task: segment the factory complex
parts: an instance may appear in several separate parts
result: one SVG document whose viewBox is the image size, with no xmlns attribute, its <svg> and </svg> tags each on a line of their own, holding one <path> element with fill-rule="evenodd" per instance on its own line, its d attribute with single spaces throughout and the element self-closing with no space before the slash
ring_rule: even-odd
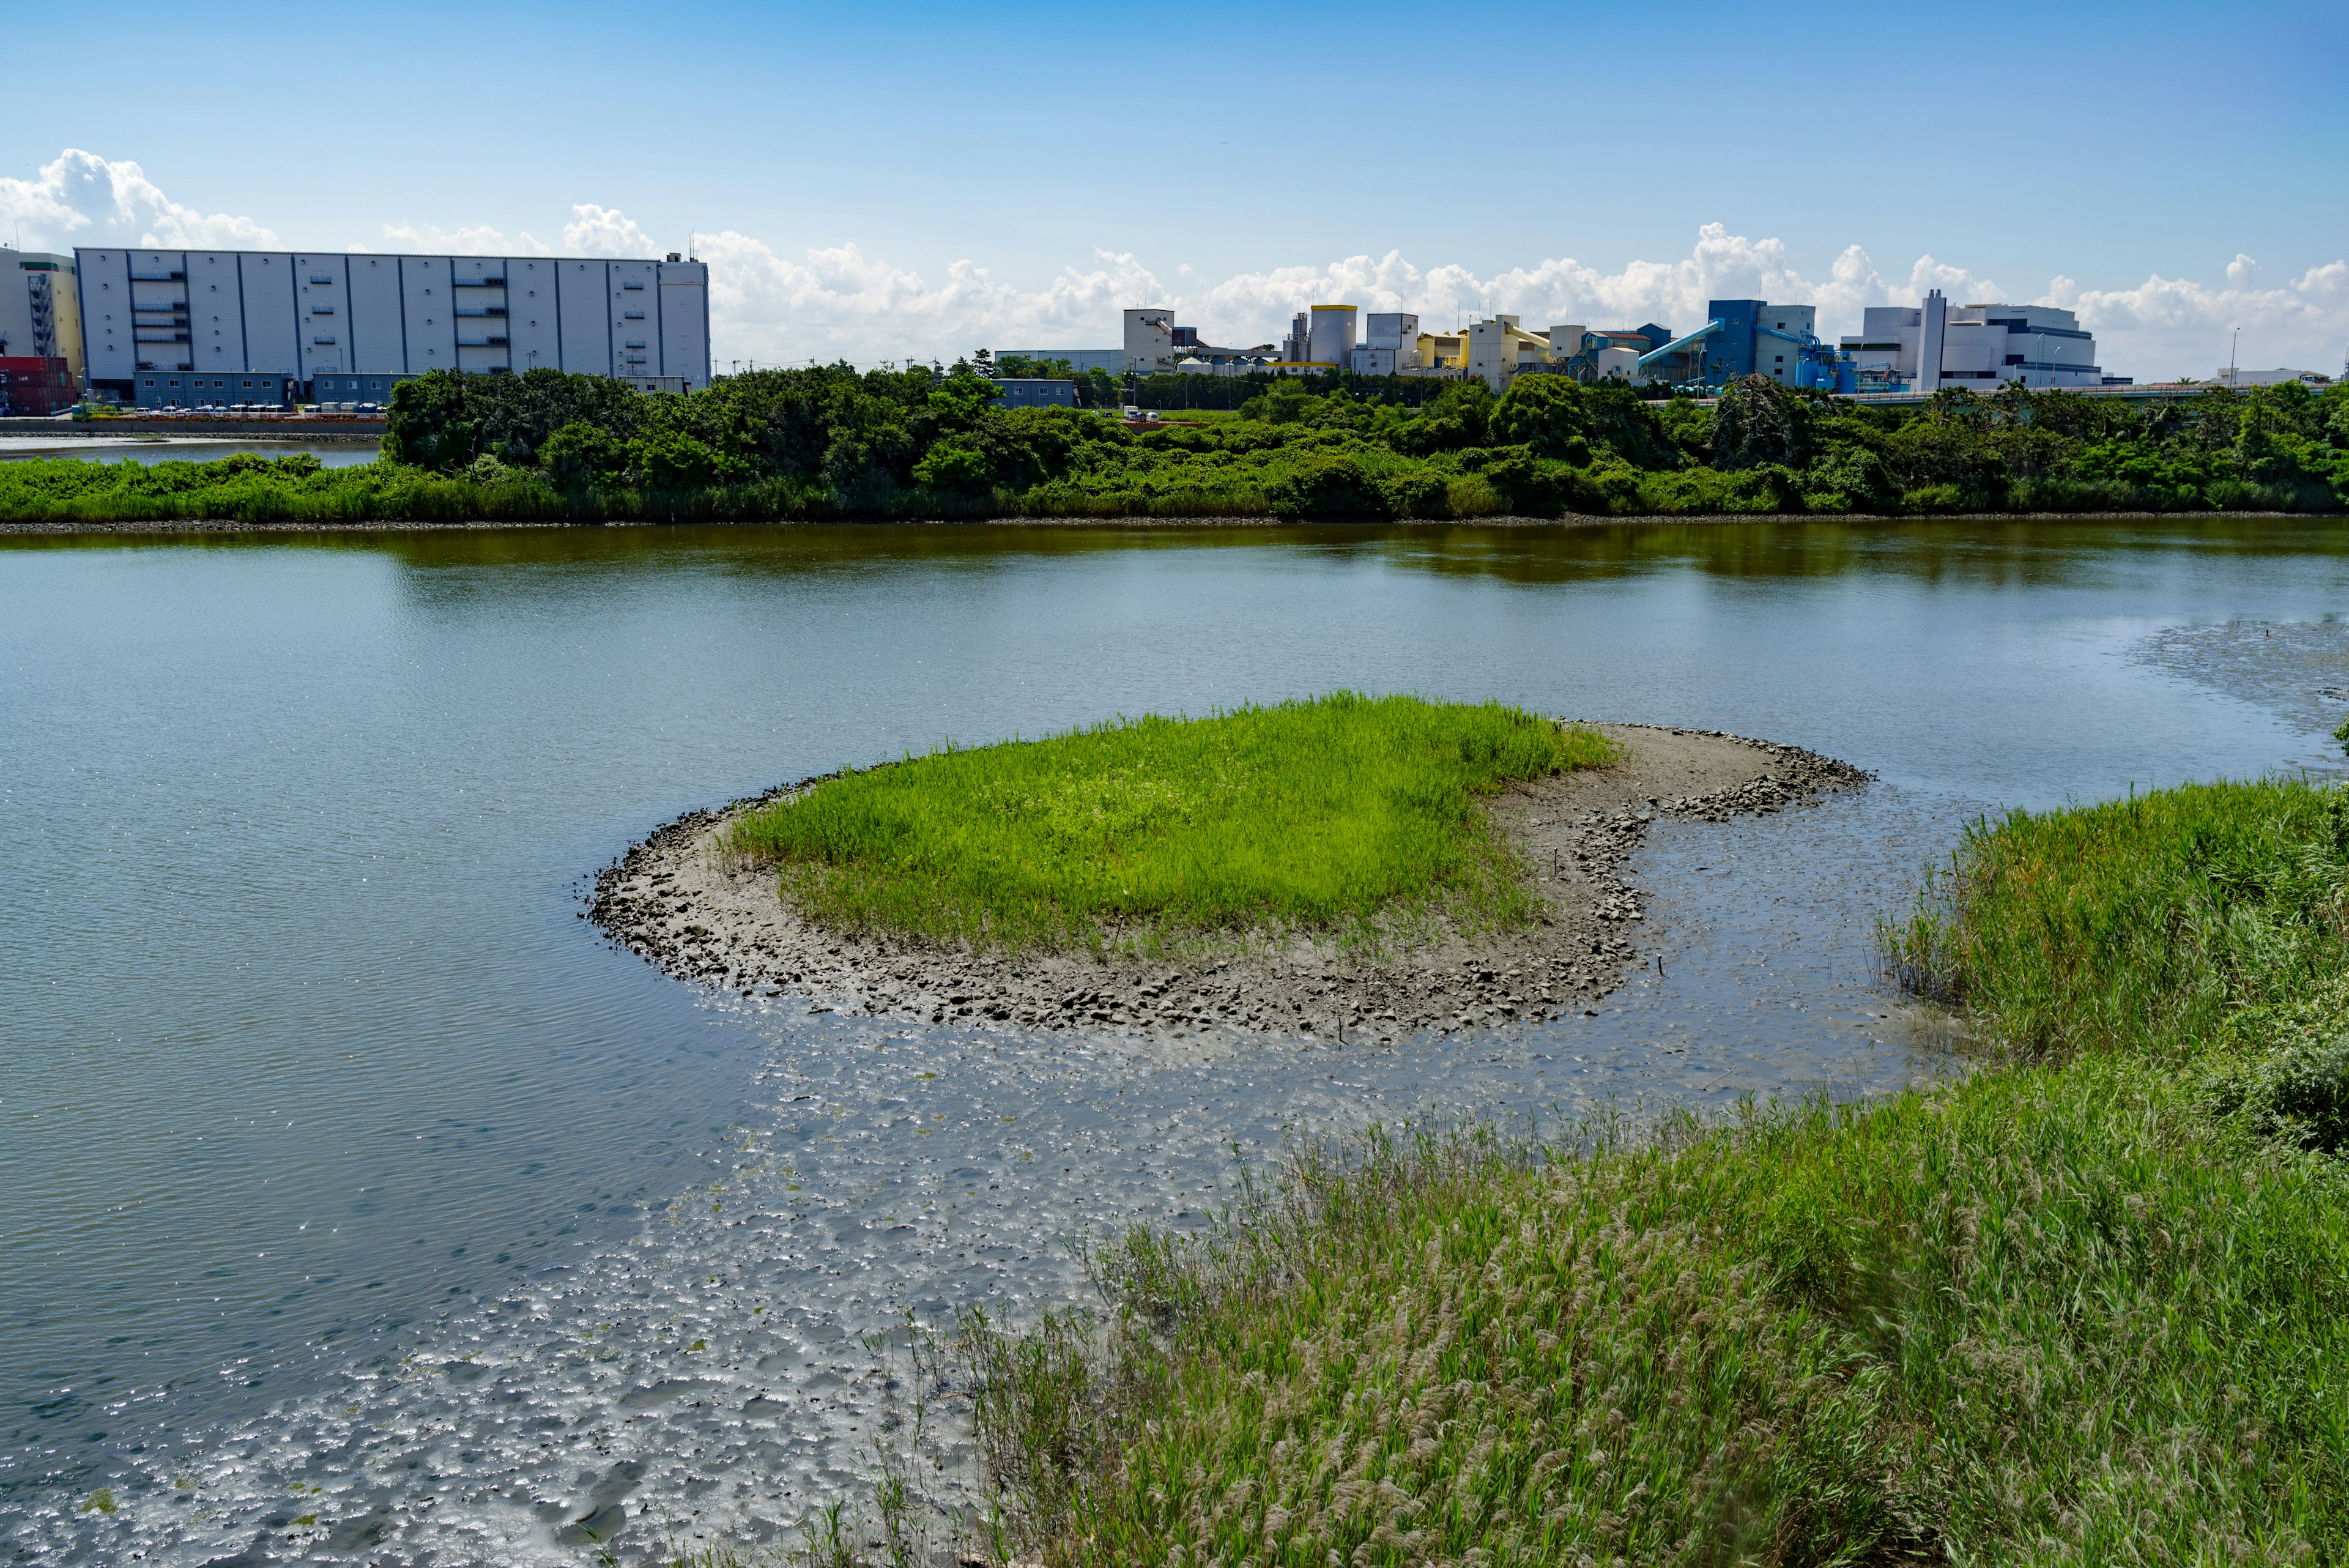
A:
<svg viewBox="0 0 2349 1568">
<path fill-rule="evenodd" d="M 285 409 L 305 404 L 349 411 L 381 410 L 398 383 L 440 368 L 501 375 L 543 368 L 616 378 L 642 391 L 685 391 L 709 386 L 712 369 L 708 266 L 672 252 L 661 260 L 90 248 L 67 255 L 0 249 L 0 413 L 47 414 L 89 398 L 155 410 Z M 1298 312 L 1278 343 L 1216 347 L 1163 306 L 1125 308 L 1120 347 L 1004 351 L 1119 377 L 1348 374 L 1484 379 L 1497 392 L 1526 373 L 1706 391 L 1756 373 L 1795 387 L 1847 394 L 1928 395 L 1946 388 L 2124 389 L 2132 382 L 2100 367 L 2095 339 L 2070 310 L 2047 306 L 1951 302 L 1935 289 L 1917 306 L 1868 306 L 1860 331 L 1830 345 L 1818 335 L 1816 306 L 1715 298 L 1692 331 L 1656 323 L 1602 327 L 1571 322 L 1536 327 L 1507 313 L 1431 331 L 1414 313 L 1319 303 Z M 1005 407 L 1073 406 L 1072 381 L 1006 379 Z M 2331 384 L 2317 372 L 2229 369 L 2214 378 L 2222 385 Z"/>
<path fill-rule="evenodd" d="M 1860 331 L 1831 346 L 1817 336 L 1815 306 L 1726 298 L 1708 302 L 1704 324 L 1685 334 L 1655 323 L 1604 328 L 1574 323 L 1528 329 L 1518 316 L 1500 314 L 1447 331 L 1428 331 L 1411 312 L 1365 313 L 1350 304 L 1317 305 L 1298 313 L 1282 341 L 1243 349 L 1209 346 L 1164 306 L 1127 309 L 1119 368 L 1130 374 L 1295 374 L 1342 371 L 1357 374 L 1482 378 L 1498 392 L 1522 373 L 1563 374 L 1582 381 L 1658 382 L 1696 390 L 1760 373 L 1787 385 L 1838 392 L 1929 392 L 1958 385 L 1985 390 L 2009 381 L 2033 388 L 2085 389 L 2128 385 L 2097 365 L 2095 341 L 2068 309 L 1994 303 L 1952 306 L 1936 289 L 1919 307 L 1868 307 Z M 1097 365 L 1108 350 L 1037 350 L 1038 355 Z"/>
</svg>

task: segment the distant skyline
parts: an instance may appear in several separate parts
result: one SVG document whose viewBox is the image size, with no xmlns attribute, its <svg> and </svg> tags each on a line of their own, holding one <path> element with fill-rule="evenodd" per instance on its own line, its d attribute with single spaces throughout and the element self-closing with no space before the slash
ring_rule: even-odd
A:
<svg viewBox="0 0 2349 1568">
<path fill-rule="evenodd" d="M 710 263 L 717 361 L 951 358 L 978 348 L 1110 346 L 1124 305 L 1171 304 L 1216 342 L 1271 341 L 1294 309 L 1320 300 L 1415 310 L 1440 327 L 1504 309 L 1529 324 L 1693 326 L 1709 296 L 1818 304 L 1823 337 L 1858 329 L 1860 309 L 1940 287 L 1954 298 L 2051 302 L 2078 310 L 2109 371 L 2146 379 L 2212 373 L 2241 326 L 2240 362 L 2340 371 L 2349 337 L 2349 8 L 2305 4 L 1978 5 L 1961 23 L 1849 5 L 1756 9 L 1701 0 L 1660 14 L 1613 5 L 1239 6 L 1210 0 L 1171 15 L 1059 5 L 947 8 L 931 5 L 407 7 L 389 15 L 253 5 L 224 13 L 33 10 L 11 20 L 12 59 L 0 121 L 0 239 L 54 250 L 99 243 L 646 255 L 691 247 Z"/>
</svg>

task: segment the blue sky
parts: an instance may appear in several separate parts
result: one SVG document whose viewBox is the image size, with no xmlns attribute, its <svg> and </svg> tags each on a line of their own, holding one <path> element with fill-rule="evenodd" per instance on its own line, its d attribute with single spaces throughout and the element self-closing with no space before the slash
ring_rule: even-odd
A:
<svg viewBox="0 0 2349 1568">
<path fill-rule="evenodd" d="M 1340 296 L 1444 318 L 1498 309 L 1599 325 L 1691 317 L 1710 290 L 1816 299 L 1826 328 L 1855 329 L 1864 304 L 1904 301 L 1922 286 L 2074 305 L 2101 334 L 2107 369 L 2146 376 L 2209 371 L 2240 321 L 2246 359 L 2339 369 L 2349 315 L 2349 6 L 2301 4 L 1979 5 L 1961 12 L 1860 5 L 1247 5 L 1209 1 L 1180 6 L 641 5 L 30 8 L 14 16 L 0 127 L 0 237 L 59 247 L 105 238 L 321 247 L 658 251 L 700 244 L 717 272 L 719 358 L 886 357 L 1112 340 L 1119 305 L 1175 301 L 1220 340 L 1261 341 L 1299 305 Z"/>
</svg>

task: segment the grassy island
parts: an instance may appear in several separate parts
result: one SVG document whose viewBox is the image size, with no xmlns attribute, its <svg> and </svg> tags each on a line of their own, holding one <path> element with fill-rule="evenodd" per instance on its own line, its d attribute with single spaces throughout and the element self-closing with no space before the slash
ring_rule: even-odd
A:
<svg viewBox="0 0 2349 1568">
<path fill-rule="evenodd" d="M 1009 1503 L 1002 1549 L 1051 1564 L 1325 1564 L 2341 1563 L 2349 1549 L 2349 791 L 2272 781 L 2202 786 L 1983 825 L 1886 948 L 1912 985 L 1969 1009 L 1995 1054 L 1964 1082 L 1868 1106 L 1755 1107 L 1726 1126 L 1679 1121 L 1656 1137 L 1533 1149 L 1486 1137 L 1425 1137 L 1300 1152 L 1288 1176 L 1206 1242 L 1138 1231 L 1100 1261 L 1114 1307 L 1107 1328 L 1060 1317 L 1017 1335 L 967 1324 L 982 1445 Z"/>
<path fill-rule="evenodd" d="M 1495 397 L 1483 381 L 1359 377 L 1153 378 L 1130 389 L 1087 383 L 1093 407 L 1005 410 L 978 365 L 857 372 L 845 365 L 750 372 L 683 396 L 640 396 L 616 380 L 538 369 L 518 376 L 433 371 L 395 389 L 379 462 L 321 472 L 314 461 L 240 457 L 207 463 L 96 463 L 65 458 L 0 464 L 0 524 L 116 524 L 160 519 L 262 524 L 1144 517 L 1391 520 L 1495 516 L 2281 511 L 2338 513 L 2349 504 L 2349 383 L 2315 394 L 2298 383 L 2139 406 L 2064 392 L 1944 390 L 1919 407 L 1857 405 L 1749 377 L 1712 400 L 1528 373 Z M 1168 422 L 1133 426 L 1116 414 L 1119 400 L 1172 410 Z"/>
<path fill-rule="evenodd" d="M 1342 693 L 1195 719 L 1126 719 L 1032 741 L 941 752 L 833 779 L 745 815 L 730 828 L 728 848 L 745 862 L 777 868 L 786 898 L 805 914 L 832 928 L 1005 949 L 1094 947 L 1114 940 L 1154 944 L 1212 934 L 1300 929 L 1364 937 L 1377 922 L 1441 915 L 1469 929 L 1513 929 L 1533 918 L 1535 895 L 1478 800 L 1509 783 L 1612 762 L 1619 749 L 1603 735 L 1506 707 Z"/>
</svg>

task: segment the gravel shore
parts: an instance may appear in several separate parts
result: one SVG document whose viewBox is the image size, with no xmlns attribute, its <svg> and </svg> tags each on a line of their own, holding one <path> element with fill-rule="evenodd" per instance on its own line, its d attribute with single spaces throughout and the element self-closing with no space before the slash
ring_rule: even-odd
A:
<svg viewBox="0 0 2349 1568">
<path fill-rule="evenodd" d="M 1468 938 L 1449 929 L 1379 961 L 1366 962 L 1330 945 L 1299 939 L 1174 964 L 1073 952 L 1001 956 L 833 932 L 799 919 L 780 898 L 772 872 L 730 867 L 716 842 L 730 815 L 817 781 L 678 818 L 635 846 L 597 877 L 586 913 L 614 940 L 682 979 L 747 993 L 807 996 L 811 1009 L 935 1023 L 1112 1030 L 1179 1037 L 1268 1033 L 1346 1043 L 1470 1029 L 1583 1010 L 1614 989 L 1639 951 L 1641 895 L 1622 875 L 1623 861 L 1659 815 L 1724 819 L 1776 811 L 1867 780 L 1861 770 L 1796 748 L 1712 732 L 1628 724 L 1596 725 L 1630 748 L 1623 763 L 1512 787 L 1488 806 L 1531 868 L 1547 911 L 1526 931 Z"/>
</svg>

